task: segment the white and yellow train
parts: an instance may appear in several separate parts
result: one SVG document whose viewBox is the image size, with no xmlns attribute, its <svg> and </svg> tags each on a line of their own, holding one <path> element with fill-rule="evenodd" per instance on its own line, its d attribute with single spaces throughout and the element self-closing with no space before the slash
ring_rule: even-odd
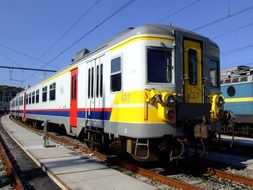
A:
<svg viewBox="0 0 253 190">
<path fill-rule="evenodd" d="M 152 160 L 160 151 L 169 150 L 171 159 L 173 158 L 174 140 L 183 147 L 181 139 L 212 138 L 212 134 L 219 131 L 220 119 L 223 115 L 223 99 L 220 93 L 219 75 L 220 71 L 219 54 L 219 49 L 217 45 L 207 38 L 199 35 L 176 27 L 164 25 L 145 25 L 134 28 L 130 28 L 117 35 L 109 41 L 91 52 L 86 49 L 77 53 L 71 64 L 62 70 L 36 85 L 29 88 L 18 94 L 10 103 L 11 114 L 24 120 L 35 121 L 49 121 L 65 128 L 66 133 L 84 137 L 87 142 L 95 144 L 105 144 L 108 140 L 119 139 L 124 143 L 126 151 L 138 160 Z"/>
</svg>

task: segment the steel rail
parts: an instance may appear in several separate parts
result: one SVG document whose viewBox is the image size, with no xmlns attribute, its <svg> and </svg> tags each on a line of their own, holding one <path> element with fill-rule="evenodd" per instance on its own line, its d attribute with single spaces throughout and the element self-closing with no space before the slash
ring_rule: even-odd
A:
<svg viewBox="0 0 253 190">
<path fill-rule="evenodd" d="M 251 178 L 239 175 L 224 171 L 209 167 L 208 167 L 206 172 L 208 175 L 215 176 L 220 178 L 229 180 L 241 183 L 247 186 L 253 187 L 253 178 Z"/>
<path fill-rule="evenodd" d="M 203 172 L 210 176 L 215 176 L 219 178 L 221 178 L 225 180 L 228 180 L 243 184 L 243 185 L 251 187 L 253 187 L 253 178 L 248 177 L 236 174 L 227 171 L 219 170 L 221 169 L 216 169 L 214 165 L 210 166 L 210 164 L 203 163 L 203 159 L 202 162 L 197 162 L 193 160 L 189 160 L 191 161 L 180 161 L 184 164 L 190 167 L 201 169 Z"/>
<path fill-rule="evenodd" d="M 11 185 L 14 186 L 15 190 L 24 190 L 24 188 L 20 179 L 14 170 L 14 169 L 8 156 L 4 147 L 0 141 L 0 155 L 3 161 L 6 172 L 7 170 L 8 177 L 9 175 Z"/>
<path fill-rule="evenodd" d="M 201 190 L 202 188 L 192 185 L 191 184 L 180 181 L 167 176 L 162 175 L 151 171 L 134 165 L 129 163 L 123 162 L 122 162 L 118 165 L 121 167 L 131 171 L 137 174 L 139 174 L 143 176 L 147 177 L 153 180 L 160 182 L 160 183 L 184 190 Z"/>
</svg>

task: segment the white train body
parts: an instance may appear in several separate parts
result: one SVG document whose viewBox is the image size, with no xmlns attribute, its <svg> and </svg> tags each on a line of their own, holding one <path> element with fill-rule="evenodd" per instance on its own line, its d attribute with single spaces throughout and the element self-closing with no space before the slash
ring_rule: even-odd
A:
<svg viewBox="0 0 253 190">
<path fill-rule="evenodd" d="M 64 126 L 67 133 L 79 136 L 83 131 L 92 133 L 98 131 L 113 137 L 121 137 L 133 140 L 129 145 L 131 150 L 133 144 L 138 144 L 139 139 L 146 139 L 145 144 L 149 144 L 149 139 L 160 139 L 166 136 L 178 137 L 189 132 L 185 128 L 185 122 L 198 123 L 201 117 L 205 117 L 209 120 L 213 130 L 217 130 L 219 123 L 219 115 L 223 108 L 215 103 L 219 95 L 220 88 L 219 83 L 219 48 L 208 39 L 193 33 L 169 26 L 147 25 L 128 30 L 116 36 L 112 40 L 90 53 L 84 55 L 83 52 L 79 52 L 71 65 L 38 84 L 27 89 L 20 93 L 12 100 L 10 109 L 12 114 L 25 120 L 46 121 Z M 190 55 L 185 54 L 191 48 L 196 58 L 196 73 L 190 74 L 194 66 L 190 67 L 185 59 L 190 60 Z M 209 64 L 212 58 L 214 70 Z"/>
</svg>

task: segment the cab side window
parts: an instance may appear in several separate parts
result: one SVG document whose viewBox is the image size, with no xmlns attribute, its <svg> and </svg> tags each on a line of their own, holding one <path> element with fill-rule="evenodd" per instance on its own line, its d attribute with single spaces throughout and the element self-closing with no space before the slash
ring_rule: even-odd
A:
<svg viewBox="0 0 253 190">
<path fill-rule="evenodd" d="M 122 76 L 121 65 L 121 57 L 117 57 L 117 58 L 111 60 L 111 80 L 110 78 L 111 82 L 111 92 L 113 92 L 120 91 L 122 87 L 121 81 Z"/>
</svg>

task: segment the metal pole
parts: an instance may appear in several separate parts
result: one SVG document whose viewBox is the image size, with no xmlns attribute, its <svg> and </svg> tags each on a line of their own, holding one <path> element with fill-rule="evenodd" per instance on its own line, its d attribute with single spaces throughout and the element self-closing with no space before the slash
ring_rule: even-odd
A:
<svg viewBox="0 0 253 190">
<path fill-rule="evenodd" d="M 44 147 L 49 147 L 50 145 L 49 146 L 48 133 L 48 122 L 50 121 L 46 120 L 42 125 L 43 126 L 44 134 L 43 139 L 44 143 Z"/>
<path fill-rule="evenodd" d="M 56 70 L 43 69 L 33 68 L 21 67 L 17 67 L 5 66 L 1 66 L 0 64 L 0 68 L 6 69 L 10 69 L 15 70 L 13 69 L 18 70 L 29 70 L 36 71 L 51 72 L 56 72 Z"/>
</svg>

